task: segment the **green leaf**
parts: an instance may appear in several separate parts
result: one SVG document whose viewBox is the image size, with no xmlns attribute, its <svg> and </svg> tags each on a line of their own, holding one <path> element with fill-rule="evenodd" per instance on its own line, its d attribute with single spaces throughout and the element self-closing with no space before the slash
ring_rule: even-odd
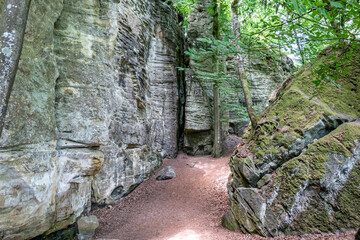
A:
<svg viewBox="0 0 360 240">
<path fill-rule="evenodd" d="M 206 43 L 211 43 L 211 40 L 210 40 L 206 38 L 197 38 L 198 41 Z"/>
<path fill-rule="evenodd" d="M 344 8 L 344 7 L 340 2 L 330 1 L 330 3 L 333 7 L 340 8 Z"/>
<path fill-rule="evenodd" d="M 328 17 L 326 11 L 324 7 L 322 7 L 317 10 L 326 18 Z"/>
<path fill-rule="evenodd" d="M 292 4 L 294 8 L 297 13 L 301 14 L 301 13 L 297 0 L 292 0 Z"/>
</svg>

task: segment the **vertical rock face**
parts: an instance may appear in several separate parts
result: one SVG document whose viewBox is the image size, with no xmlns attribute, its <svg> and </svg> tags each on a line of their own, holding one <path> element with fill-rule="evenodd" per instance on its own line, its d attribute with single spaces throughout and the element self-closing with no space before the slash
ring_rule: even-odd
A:
<svg viewBox="0 0 360 240">
<path fill-rule="evenodd" d="M 78 216 L 86 209 L 90 209 L 91 205 L 92 180 L 95 173 L 99 172 L 104 162 L 110 161 L 107 152 L 102 149 L 111 144 L 109 133 L 109 128 L 112 115 L 117 102 L 113 92 L 116 90 L 113 54 L 117 33 L 117 4 L 112 2 L 64 0 L 62 13 L 56 22 L 54 31 L 55 35 L 54 43 L 59 75 L 56 82 L 56 101 L 55 112 L 58 134 L 57 146 L 59 167 L 56 206 L 57 217 L 54 230 L 60 229 L 75 221 Z M 109 184 L 109 188 L 114 187 Z"/>
<path fill-rule="evenodd" d="M 212 125 L 211 120 L 212 84 L 202 84 L 196 78 L 196 74 L 189 72 L 186 78 L 186 89 L 181 75 L 175 69 L 182 64 L 183 34 L 178 22 L 178 17 L 171 7 L 160 0 L 39 0 L 32 1 L 26 30 L 23 50 L 5 122 L 5 126 L 0 143 L 0 239 L 25 239 L 54 232 L 71 224 L 85 211 L 89 210 L 92 204 L 104 204 L 111 203 L 125 196 L 149 176 L 165 157 L 173 157 L 177 154 L 179 134 L 185 128 L 184 149 L 190 154 L 206 154 L 211 152 L 212 140 Z M 189 44 L 196 47 L 196 37 L 210 36 L 212 31 L 212 21 L 207 9 L 210 5 L 210 0 L 204 0 L 191 17 L 189 27 Z M 260 66 L 257 82 L 264 81 L 265 75 L 278 76 L 268 67 L 265 71 Z M 0 0 L 0 10 L 4 8 L 4 1 Z M 185 106 L 185 92 L 188 101 Z"/>
<path fill-rule="evenodd" d="M 179 128 L 179 101 L 183 90 L 179 91 L 180 80 L 175 67 L 181 65 L 180 58 L 183 43 L 182 32 L 178 24 L 177 14 L 166 4 L 158 0 L 141 1 L 129 0 L 122 1 L 108 0 L 42 0 L 32 1 L 25 37 L 24 47 L 6 119 L 6 124 L 0 143 L 0 239 L 26 239 L 61 229 L 73 223 L 80 214 L 90 209 L 92 203 L 100 204 L 113 202 L 126 195 L 151 174 L 164 157 L 174 157 L 177 152 Z"/>
<path fill-rule="evenodd" d="M 196 73 L 198 71 L 209 72 L 215 69 L 211 69 L 212 63 L 211 59 L 190 59 L 190 69 L 186 74 L 186 91 L 185 124 L 184 151 L 192 155 L 199 155 L 210 154 L 212 150 L 212 114 L 213 102 L 212 84 L 208 81 L 201 81 Z M 276 60 L 271 56 L 263 58 L 253 55 L 248 55 L 243 57 L 245 62 L 245 67 L 250 89 L 254 104 L 259 112 L 265 109 L 268 104 L 268 99 L 271 93 L 290 74 L 294 67 L 292 60 L 283 55 L 280 60 Z M 200 0 L 195 10 L 190 16 L 188 20 L 189 23 L 187 37 L 189 47 L 194 49 L 204 47 L 196 38 L 204 38 L 212 36 L 213 24 L 213 18 L 207 9 L 212 5 L 212 0 Z M 247 118 L 247 114 L 240 116 L 235 116 L 230 112 L 230 122 L 234 128 L 240 128 L 244 126 L 244 122 L 239 119 L 243 118 Z M 234 104 L 244 104 L 242 89 L 239 88 L 236 96 L 229 97 Z M 228 69 L 232 75 L 232 69 Z M 201 63 L 203 67 L 199 66 Z"/>
<path fill-rule="evenodd" d="M 56 148 L 56 123 L 54 111 L 55 105 L 55 85 L 58 74 L 55 55 L 53 51 L 53 42 L 54 38 L 53 29 L 54 24 L 62 9 L 62 1 L 50 0 L 33 1 L 29 13 L 23 49 L 16 78 L 11 95 L 3 135 L 0 141 L 0 239 L 21 239 L 33 237 L 48 230 L 56 218 L 56 203 L 58 163 L 58 154 Z"/>
<path fill-rule="evenodd" d="M 212 121 L 211 117 L 212 107 L 212 87 L 211 83 L 202 82 L 197 79 L 196 70 L 210 71 L 212 70 L 205 67 L 202 69 L 196 69 L 192 66 L 186 73 L 186 94 L 185 117 L 185 122 L 184 151 L 189 154 L 194 155 L 201 155 L 210 154 L 212 150 Z M 201 0 L 189 17 L 188 21 L 189 23 L 187 37 L 188 43 L 190 48 L 195 48 L 200 47 L 196 39 L 200 37 L 211 37 L 212 33 L 213 23 L 212 17 L 207 10 L 211 5 L 211 0 Z M 197 62 L 204 63 L 204 66 L 212 66 L 212 59 L 201 59 Z M 189 62 L 193 61 L 191 58 Z"/>
<path fill-rule="evenodd" d="M 125 195 L 144 180 L 159 165 L 162 158 L 175 156 L 177 152 L 178 117 L 178 81 L 176 73 L 177 60 L 180 53 L 182 42 L 181 32 L 177 25 L 177 15 L 166 5 L 159 1 L 142 2 L 136 1 L 124 1 L 119 5 L 118 30 L 114 54 L 114 79 L 112 101 L 114 105 L 109 125 L 109 143 L 104 148 L 106 160 L 103 169 L 94 180 L 94 197 L 98 203 L 115 201 Z"/>
</svg>

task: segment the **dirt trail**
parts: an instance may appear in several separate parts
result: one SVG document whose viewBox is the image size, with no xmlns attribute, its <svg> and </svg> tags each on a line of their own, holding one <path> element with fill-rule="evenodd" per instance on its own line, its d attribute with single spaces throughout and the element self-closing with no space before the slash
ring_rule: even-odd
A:
<svg viewBox="0 0 360 240">
<path fill-rule="evenodd" d="M 230 173 L 227 163 L 230 156 L 214 159 L 209 156 L 193 157 L 182 153 L 175 159 L 165 160 L 162 167 L 170 165 L 175 168 L 178 177 L 165 181 L 156 181 L 154 176 L 140 185 L 135 191 L 112 207 L 96 210 L 91 213 L 97 215 L 100 221 L 100 226 L 96 232 L 96 239 L 142 240 L 219 240 L 266 239 L 259 236 L 242 234 L 241 232 L 232 232 L 220 226 L 221 217 L 228 209 L 226 187 L 227 179 Z M 329 239 L 354 240 L 355 231 L 330 235 L 317 235 L 307 236 L 306 239 Z M 278 239 L 286 239 L 290 240 L 301 239 L 298 237 L 279 237 Z"/>
</svg>

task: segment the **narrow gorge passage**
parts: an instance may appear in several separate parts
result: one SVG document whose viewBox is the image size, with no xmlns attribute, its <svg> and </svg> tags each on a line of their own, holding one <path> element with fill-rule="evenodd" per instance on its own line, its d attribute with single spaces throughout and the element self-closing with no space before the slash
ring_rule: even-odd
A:
<svg viewBox="0 0 360 240">
<path fill-rule="evenodd" d="M 129 195 L 113 206 L 96 210 L 90 213 L 99 217 L 100 225 L 96 232 L 95 239 L 130 240 L 218 240 L 267 239 L 256 235 L 247 235 L 240 232 L 232 232 L 220 226 L 221 217 L 228 209 L 226 184 L 230 171 L 228 165 L 229 155 L 215 160 L 209 156 L 199 156 L 195 157 L 180 153 L 176 159 L 165 160 L 162 167 L 172 165 L 176 171 L 178 177 L 165 181 L 155 181 L 156 174 L 142 184 Z M 316 235 L 306 236 L 306 239 L 353 240 L 355 232 L 351 231 L 344 233 L 329 235 Z M 275 238 L 293 240 L 302 238 L 288 236 Z"/>
</svg>

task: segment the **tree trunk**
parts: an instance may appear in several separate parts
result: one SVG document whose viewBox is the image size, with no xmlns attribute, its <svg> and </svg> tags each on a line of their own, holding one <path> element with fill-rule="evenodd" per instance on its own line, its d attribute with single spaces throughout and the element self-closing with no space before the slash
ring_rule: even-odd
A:
<svg viewBox="0 0 360 240">
<path fill-rule="evenodd" d="M 240 82 L 243 90 L 246 107 L 252 126 L 254 130 L 257 126 L 257 115 L 253 107 L 252 106 L 252 100 L 244 68 L 244 61 L 241 54 L 239 52 L 236 57 L 236 60 L 237 70 Z M 236 39 L 239 40 L 241 36 L 240 35 L 239 25 L 238 20 L 237 8 L 239 0 L 233 0 L 231 7 L 232 13 L 232 21 L 233 29 Z M 236 50 L 239 51 L 241 50 L 240 46 L 236 43 Z"/>
<path fill-rule="evenodd" d="M 220 157 L 222 153 L 222 144 L 221 130 L 220 115 L 219 96 L 219 88 L 214 86 L 213 90 L 214 100 L 214 140 L 213 147 L 212 156 L 216 158 Z"/>
<path fill-rule="evenodd" d="M 220 119 L 220 102 L 218 81 L 219 80 L 215 79 L 213 85 L 213 99 L 214 115 L 213 120 L 214 124 L 214 138 L 213 145 L 212 156 L 216 158 L 220 157 L 222 154 L 222 133 Z M 216 40 L 219 40 L 220 36 L 219 17 L 219 13 L 218 4 L 217 0 L 214 0 L 213 3 L 214 10 L 213 25 L 213 35 Z M 220 71 L 219 66 L 219 61 L 215 56 L 213 60 L 214 67 L 214 71 L 218 73 Z"/>
<path fill-rule="evenodd" d="M 294 30 L 294 34 L 296 38 L 296 42 L 301 58 L 301 62 L 304 66 L 305 62 L 305 59 L 302 48 L 300 42 L 298 35 L 296 30 Z"/>
<path fill-rule="evenodd" d="M 4 123 L 11 91 L 15 79 L 19 61 L 22 50 L 24 36 L 28 14 L 31 0 L 4 0 L 2 7 L 1 5 L 0 26 L 0 138 L 4 127 Z"/>
</svg>

